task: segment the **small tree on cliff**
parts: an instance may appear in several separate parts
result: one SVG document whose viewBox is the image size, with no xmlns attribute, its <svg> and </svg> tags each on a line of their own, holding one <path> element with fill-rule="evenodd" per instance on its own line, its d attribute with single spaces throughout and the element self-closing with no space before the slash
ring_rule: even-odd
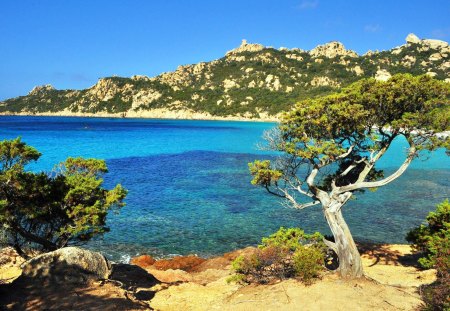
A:
<svg viewBox="0 0 450 311">
<path fill-rule="evenodd" d="M 449 139 L 435 134 L 449 129 L 450 109 L 449 99 L 450 93 L 450 85 L 426 76 L 397 75 L 385 82 L 366 79 L 353 84 L 339 93 L 298 103 L 292 111 L 285 114 L 278 128 L 268 136 L 269 147 L 284 154 L 276 161 L 256 161 L 248 165 L 253 176 L 252 183 L 263 187 L 272 194 L 285 198 L 292 207 L 300 209 L 320 204 L 335 241 L 324 241 L 337 254 L 339 261 L 339 273 L 344 277 L 361 277 L 363 273 L 360 256 L 349 229 L 342 215 L 342 208 L 355 193 L 364 189 L 381 187 L 393 181 L 401 175 L 421 150 L 433 150 L 440 147 L 449 147 Z M 395 139 L 401 136 L 410 144 L 403 163 L 393 174 L 385 177 L 382 171 L 375 169 L 376 163 L 387 151 Z"/>
<path fill-rule="evenodd" d="M 31 248 L 48 251 L 63 247 L 69 244 L 77 244 L 107 231 L 106 218 L 108 211 L 113 208 L 119 208 L 124 205 L 123 200 L 126 195 L 126 190 L 119 185 L 110 191 L 102 188 L 103 181 L 100 176 L 108 171 L 104 161 L 95 159 L 71 158 L 60 164 L 56 172 L 51 174 L 26 171 L 24 167 L 30 162 L 38 160 L 40 152 L 18 139 L 0 141 L 0 224 L 7 235 L 8 241 L 21 253 L 24 245 L 28 244 Z"/>
</svg>

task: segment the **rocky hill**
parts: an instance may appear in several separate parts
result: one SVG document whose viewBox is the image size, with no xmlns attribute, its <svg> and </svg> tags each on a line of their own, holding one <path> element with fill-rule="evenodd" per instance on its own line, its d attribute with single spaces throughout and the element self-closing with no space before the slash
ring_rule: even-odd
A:
<svg viewBox="0 0 450 311">
<path fill-rule="evenodd" d="M 96 85 L 84 90 L 56 90 L 51 85 L 37 86 L 28 95 L 10 99 L 0 102 L 0 114 L 107 116 L 205 119 L 210 118 L 247 118 L 268 119 L 275 118 L 279 112 L 288 109 L 297 101 L 309 97 L 331 93 L 359 79 L 369 77 L 384 80 L 397 73 L 428 74 L 442 80 L 450 81 L 450 48 L 448 42 L 428 39 L 421 40 L 412 33 L 406 37 L 406 43 L 387 51 L 370 51 L 363 55 L 347 49 L 339 42 L 331 42 L 309 50 L 265 47 L 259 44 L 249 44 L 244 39 L 239 47 L 228 52 L 222 58 L 209 62 L 180 66 L 173 72 L 166 72 L 152 78 L 144 76 L 134 76 L 127 78 L 114 76 L 100 79 Z"/>
</svg>

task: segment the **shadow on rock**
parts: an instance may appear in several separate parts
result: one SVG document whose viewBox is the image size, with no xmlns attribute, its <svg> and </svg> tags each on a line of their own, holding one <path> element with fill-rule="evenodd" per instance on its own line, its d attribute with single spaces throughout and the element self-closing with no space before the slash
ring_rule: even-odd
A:
<svg viewBox="0 0 450 311">
<path fill-rule="evenodd" d="M 101 279 L 91 271 L 82 269 L 78 264 L 72 265 L 62 260 L 46 260 L 47 267 L 44 263 L 37 265 L 38 269 L 23 274 L 12 283 L 0 285 L 0 310 L 125 310 L 150 310 L 149 302 L 156 293 L 149 288 L 160 283 L 156 278 L 140 267 L 122 264 L 113 265 L 109 280 Z"/>
<path fill-rule="evenodd" d="M 126 264 L 114 264 L 112 267 L 112 272 L 110 278 L 112 280 L 120 282 L 126 290 L 134 290 L 137 288 L 149 288 L 160 283 L 160 281 L 150 274 L 145 270 L 139 266 Z"/>
</svg>

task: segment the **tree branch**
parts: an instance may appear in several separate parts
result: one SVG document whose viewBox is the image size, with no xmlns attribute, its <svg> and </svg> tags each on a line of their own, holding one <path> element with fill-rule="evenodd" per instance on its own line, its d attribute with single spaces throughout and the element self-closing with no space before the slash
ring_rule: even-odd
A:
<svg viewBox="0 0 450 311">
<path fill-rule="evenodd" d="M 23 237 L 33 242 L 41 245 L 46 249 L 50 251 L 56 250 L 57 248 L 56 244 L 53 243 L 45 239 L 35 235 L 25 230 L 19 225 L 14 222 L 10 224 L 12 228 Z"/>
<path fill-rule="evenodd" d="M 328 246 L 331 249 L 336 253 L 338 252 L 336 243 L 333 242 L 328 240 L 325 238 L 323 238 L 323 241 L 327 247 Z"/>
<path fill-rule="evenodd" d="M 297 203 L 297 201 L 289 194 L 287 190 L 283 190 L 279 189 L 284 193 L 284 197 L 291 203 L 292 207 L 298 209 L 303 209 L 312 206 L 317 205 L 321 203 L 320 201 L 316 200 L 312 202 L 301 204 Z"/>
<path fill-rule="evenodd" d="M 396 172 L 385 178 L 381 180 L 372 182 L 366 182 L 360 181 L 360 177 L 356 183 L 341 187 L 338 189 L 338 193 L 343 193 L 349 191 L 351 191 L 362 188 L 374 188 L 386 185 L 402 175 L 412 161 L 416 156 L 416 148 L 414 145 L 410 145 L 408 157 L 407 157 L 402 165 L 398 168 Z"/>
<path fill-rule="evenodd" d="M 337 159 L 342 159 L 346 157 L 353 151 L 354 145 L 351 145 L 347 151 L 345 153 L 338 156 Z"/>
<path fill-rule="evenodd" d="M 285 196 L 271 190 L 270 189 L 268 185 L 265 185 L 265 188 L 267 192 L 273 195 L 283 198 L 285 198 Z"/>
<path fill-rule="evenodd" d="M 298 192 L 306 196 L 313 198 L 314 196 L 314 195 L 310 193 L 305 191 L 302 189 L 301 188 L 299 185 L 296 189 Z"/>
</svg>

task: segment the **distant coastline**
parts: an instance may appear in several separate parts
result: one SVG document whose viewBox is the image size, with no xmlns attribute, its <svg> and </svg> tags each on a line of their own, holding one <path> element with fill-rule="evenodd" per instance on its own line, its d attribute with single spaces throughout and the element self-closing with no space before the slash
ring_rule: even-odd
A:
<svg viewBox="0 0 450 311">
<path fill-rule="evenodd" d="M 10 112 L 0 112 L 0 116 L 37 116 L 70 117 L 87 117 L 110 118 L 126 118 L 155 119 L 189 120 L 231 121 L 252 122 L 279 122 L 279 117 L 266 116 L 258 118 L 242 116 L 216 116 L 203 112 L 196 112 L 184 110 L 179 110 L 175 111 L 164 109 L 152 109 L 154 110 L 122 113 L 109 113 L 105 112 L 89 113 L 72 112 L 67 110 L 55 112 L 20 112 L 16 113 Z"/>
</svg>

